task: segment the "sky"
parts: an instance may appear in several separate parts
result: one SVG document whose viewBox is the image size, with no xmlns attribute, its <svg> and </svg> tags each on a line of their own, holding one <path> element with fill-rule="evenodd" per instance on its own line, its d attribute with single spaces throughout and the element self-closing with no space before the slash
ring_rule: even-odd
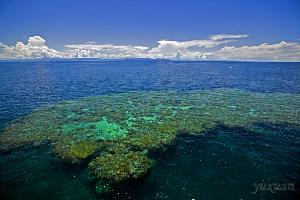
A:
<svg viewBox="0 0 300 200">
<path fill-rule="evenodd" d="M 0 0 L 0 59 L 53 58 L 160 58 L 190 60 L 234 60 L 277 61 L 300 61 L 300 0 L 253 0 L 249 1 L 231 0 L 109 0 Z"/>
</svg>

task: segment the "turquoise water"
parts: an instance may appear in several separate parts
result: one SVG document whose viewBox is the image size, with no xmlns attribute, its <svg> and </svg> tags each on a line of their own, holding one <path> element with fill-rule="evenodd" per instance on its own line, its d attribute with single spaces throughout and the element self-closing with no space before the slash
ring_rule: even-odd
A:
<svg viewBox="0 0 300 200">
<path fill-rule="evenodd" d="M 141 61 L 69 62 L 0 62 L 1 94 L 1 128 L 10 127 L 1 134 L 10 133 L 9 137 L 1 140 L 17 146 L 1 151 L 1 195 L 6 199 L 296 199 L 299 194 L 300 166 L 300 135 L 299 120 L 300 66 L 296 63 L 254 63 L 232 62 L 193 62 Z M 120 127 L 129 126 L 136 126 L 140 132 L 142 126 L 153 130 L 152 124 L 158 121 L 164 123 L 169 119 L 184 121 L 178 129 L 183 133 L 175 134 L 171 142 L 161 148 L 150 150 L 147 156 L 156 163 L 147 175 L 134 182 L 118 185 L 110 194 L 97 194 L 89 178 L 88 161 L 72 166 L 67 165 L 54 154 L 51 141 L 41 140 L 47 132 L 43 121 L 52 121 L 56 124 L 92 121 L 112 130 L 121 133 L 117 125 L 107 126 L 109 122 L 119 123 Z M 296 186 L 294 191 L 259 191 L 253 195 L 256 183 L 292 183 Z M 129 131 L 118 134 L 126 139 L 139 138 L 127 127 Z M 82 131 L 86 130 L 86 125 L 77 135 L 68 127 L 64 134 L 71 134 L 81 141 Z M 130 111 L 132 116 L 138 119 L 138 123 L 128 120 L 122 110 Z M 31 124 L 25 128 L 13 126 L 20 120 L 24 124 Z M 169 113 L 166 118 L 161 117 L 165 107 Z M 28 145 L 22 144 L 39 138 L 38 142 Z M 99 116 L 105 111 L 108 122 Z M 42 132 L 32 126 L 33 122 L 37 123 Z M 19 137 L 22 131 L 27 130 L 24 137 Z M 51 130 L 65 130 L 58 127 L 54 126 Z M 130 108 L 129 99 L 135 106 Z M 102 127 L 97 133 L 101 135 Z M 56 113 L 55 117 L 50 113 Z"/>
</svg>

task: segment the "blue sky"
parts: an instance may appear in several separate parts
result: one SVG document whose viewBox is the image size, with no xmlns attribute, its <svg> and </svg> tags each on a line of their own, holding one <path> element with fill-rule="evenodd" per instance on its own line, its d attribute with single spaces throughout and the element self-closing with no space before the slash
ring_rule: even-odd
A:
<svg viewBox="0 0 300 200">
<path fill-rule="evenodd" d="M 250 1 L 232 0 L 191 0 L 187 1 L 169 0 L 113 0 L 109 1 L 99 0 L 74 0 L 70 1 L 64 0 L 0 0 L 0 41 L 9 47 L 20 41 L 26 44 L 29 36 L 40 36 L 46 41 L 47 47 L 60 51 L 65 50 L 65 45 L 76 44 L 83 44 L 89 42 L 100 44 L 131 45 L 136 45 L 155 48 L 160 40 L 189 41 L 206 39 L 213 35 L 220 34 L 228 34 L 233 35 L 248 34 L 241 40 L 231 41 L 230 45 L 236 47 L 258 45 L 265 43 L 276 44 L 283 41 L 300 43 L 300 0 L 254 0 Z M 212 52 L 211 48 L 208 52 Z"/>
</svg>

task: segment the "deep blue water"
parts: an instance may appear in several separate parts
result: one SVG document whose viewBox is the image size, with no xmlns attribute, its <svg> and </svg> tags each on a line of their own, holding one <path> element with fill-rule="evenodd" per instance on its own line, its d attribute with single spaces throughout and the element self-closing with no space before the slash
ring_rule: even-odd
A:
<svg viewBox="0 0 300 200">
<path fill-rule="evenodd" d="M 56 61 L 44 62 L 38 61 L 0 62 L 0 127 L 2 128 L 10 121 L 27 113 L 33 109 L 45 104 L 81 97 L 138 90 L 185 90 L 206 89 L 224 87 L 241 89 L 258 92 L 267 93 L 279 92 L 300 94 L 300 63 L 223 62 L 184 62 L 159 60 L 155 61 L 141 60 L 120 60 L 118 61 Z M 263 124 L 257 127 L 258 132 L 251 133 L 247 130 L 219 127 L 206 133 L 203 137 L 182 136 L 177 140 L 176 144 L 165 152 L 158 153 L 156 166 L 148 177 L 140 183 L 127 188 L 121 188 L 119 193 L 110 194 L 107 199 L 217 199 L 295 199 L 299 193 L 300 167 L 300 131 L 287 125 L 274 125 L 270 126 Z M 1 155 L 1 195 L 8 199 L 94 199 L 99 197 L 95 195 L 86 178 L 87 170 L 69 169 L 56 163 L 44 146 L 23 151 L 16 151 L 9 154 Z M 255 189 L 253 184 L 262 182 L 281 183 L 292 182 L 296 184 L 296 192 L 260 192 L 256 194 L 251 194 Z"/>
</svg>

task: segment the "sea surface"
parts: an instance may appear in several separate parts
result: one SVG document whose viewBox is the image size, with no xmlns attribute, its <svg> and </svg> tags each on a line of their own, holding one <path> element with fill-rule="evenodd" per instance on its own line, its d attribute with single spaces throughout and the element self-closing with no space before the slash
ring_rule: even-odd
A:
<svg viewBox="0 0 300 200">
<path fill-rule="evenodd" d="M 0 152 L 0 199 L 138 199 L 240 199 L 297 199 L 300 195 L 300 130 L 299 126 L 281 123 L 273 124 L 258 123 L 251 130 L 241 127 L 232 127 L 220 125 L 208 130 L 202 136 L 180 135 L 173 144 L 163 151 L 159 151 L 152 154 L 157 163 L 148 176 L 137 183 L 126 185 L 115 192 L 102 196 L 95 193 L 88 179 L 88 170 L 83 167 L 68 167 L 57 161 L 46 144 L 37 146 L 28 146 L 7 152 Z M 31 113 L 35 109 L 45 105 L 86 97 L 128 92 L 167 91 L 183 92 L 224 88 L 263 94 L 279 94 L 287 95 L 291 98 L 300 94 L 300 63 L 246 62 L 191 62 L 160 60 L 103 60 L 41 61 L 0 61 L 0 130 L 4 129 L 11 121 Z M 282 191 L 268 189 L 256 191 L 257 184 L 277 184 L 281 185 L 288 184 L 294 185 L 293 189 L 289 188 Z M 300 113 L 295 119 L 300 121 Z"/>
</svg>

